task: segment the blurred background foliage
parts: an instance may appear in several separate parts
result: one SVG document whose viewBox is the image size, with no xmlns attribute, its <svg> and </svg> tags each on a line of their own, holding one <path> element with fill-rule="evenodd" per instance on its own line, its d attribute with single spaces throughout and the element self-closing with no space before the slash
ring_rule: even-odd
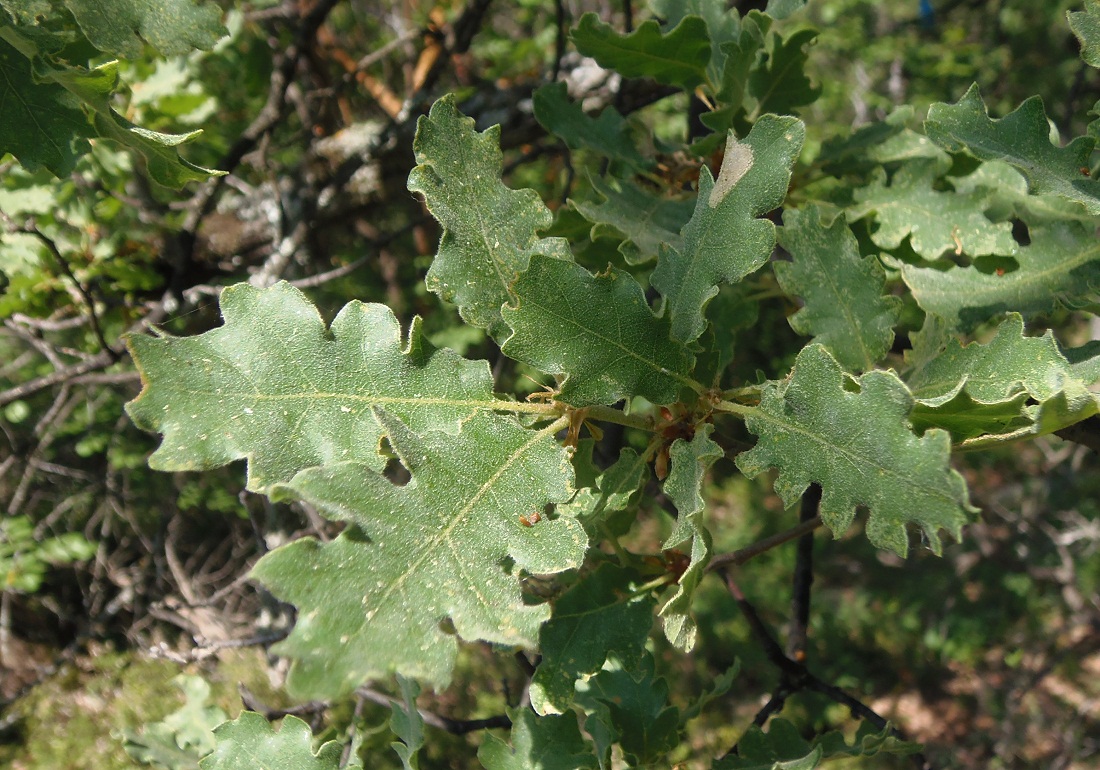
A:
<svg viewBox="0 0 1100 770">
<path fill-rule="evenodd" d="M 278 661 L 221 648 L 197 661 L 188 652 L 198 640 L 274 638 L 287 613 L 241 578 L 259 555 L 298 533 L 331 534 L 331 526 L 306 508 L 278 506 L 244 492 L 240 467 L 196 475 L 152 473 L 144 464 L 157 439 L 133 428 L 121 408 L 141 387 L 120 339 L 145 322 L 187 335 L 215 326 L 217 288 L 241 280 L 289 279 L 305 289 L 329 317 L 350 298 L 387 303 L 405 325 L 419 313 L 433 342 L 494 363 L 502 389 L 538 390 L 523 368 L 502 369 L 493 343 L 427 295 L 422 280 L 439 234 L 419 202 L 405 190 L 414 120 L 438 95 L 453 90 L 481 128 L 501 122 L 507 184 L 536 188 L 558 214 L 554 232 L 574 237 L 579 261 L 600 268 L 618 244 L 594 239 L 567 199 L 591 200 L 590 182 L 572 168 L 562 146 L 529 116 L 530 93 L 553 76 L 654 126 L 655 136 L 685 138 L 691 105 L 638 84 L 618 85 L 560 43 L 556 30 L 592 10 L 623 25 L 624 5 L 598 0 L 350 1 L 337 3 L 293 67 L 282 97 L 272 97 L 309 3 L 222 1 L 230 34 L 213 51 L 124 62 L 120 113 L 157 131 L 205 131 L 184 153 L 195 164 L 232 170 L 225 179 L 175 192 L 152 185 L 123 150 L 98 142 L 67 179 L 25 171 L 9 157 L 0 159 L 0 496 L 5 512 L 0 559 L 6 573 L 0 656 L 0 765 L 28 769 L 63 767 L 74 756 L 89 768 L 133 767 L 122 741 L 185 703 L 167 683 L 180 662 L 212 683 L 211 701 L 233 717 L 243 702 L 274 714 L 290 707 L 270 684 L 280 673 Z M 967 456 L 962 467 L 983 517 L 940 559 L 918 552 L 904 562 L 874 549 L 856 531 L 835 542 L 819 536 L 809 658 L 818 672 L 902 724 L 938 768 L 1087 768 L 1100 756 L 1100 463 L 1094 451 L 1048 436 L 1018 450 Z M 813 161 L 825 143 L 912 103 L 917 121 L 932 101 L 955 102 L 977 81 L 994 116 L 1039 93 L 1062 138 L 1084 134 L 1089 108 L 1100 96 L 1100 73 L 1083 65 L 1064 13 L 1079 6 L 1068 0 L 950 0 L 881 3 L 876 0 L 813 0 L 781 28 L 818 27 L 806 70 L 822 96 L 800 112 L 810 132 L 803 160 Z M 727 592 L 715 582 L 696 601 L 702 643 L 690 658 L 656 646 L 680 703 L 740 658 L 743 672 L 728 695 L 696 722 L 684 752 L 721 754 L 740 736 L 776 679 Z M 748 482 L 727 463 L 717 465 L 709 509 L 718 552 L 735 549 L 792 525 L 766 479 Z M 478 646 L 467 646 L 453 688 L 421 700 L 435 712 L 470 718 L 499 713 L 523 679 L 512 663 Z M 759 316 L 732 321 L 755 330 L 736 352 L 738 371 L 785 372 L 797 347 L 785 317 L 795 310 L 776 298 L 762 302 Z M 746 567 L 742 585 L 769 624 L 785 624 L 794 549 L 781 547 Z M 376 757 L 389 757 L 388 708 L 369 703 L 298 707 L 318 731 L 338 737 L 355 721 Z M 846 723 L 842 708 L 801 695 L 784 712 L 822 730 Z M 457 767 L 454 748 L 481 739 L 433 731 L 421 767 Z M 669 527 L 668 517 L 652 504 L 633 534 L 656 552 Z M 1069 313 L 1052 325 L 1082 343 L 1092 332 Z M 669 156 L 661 172 L 669 183 L 692 171 L 691 159 Z M 901 767 L 904 760 L 871 758 L 836 767 Z M 743 13 L 764 3 L 733 2 Z"/>
</svg>

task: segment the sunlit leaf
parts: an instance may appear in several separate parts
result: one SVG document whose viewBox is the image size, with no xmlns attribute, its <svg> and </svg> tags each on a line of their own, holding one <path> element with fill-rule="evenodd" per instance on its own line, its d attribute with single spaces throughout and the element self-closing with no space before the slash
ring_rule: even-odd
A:
<svg viewBox="0 0 1100 770">
<path fill-rule="evenodd" d="M 221 24 L 222 11 L 215 3 L 208 0 L 111 0 L 109 14 L 99 0 L 65 0 L 65 4 L 93 45 L 111 56 L 130 58 L 141 57 L 146 45 L 150 45 L 164 56 L 184 54 L 195 48 L 209 50 L 228 32 Z"/>
<path fill-rule="evenodd" d="M 1085 0 L 1084 11 L 1067 13 L 1069 24 L 1074 34 L 1079 40 L 1081 44 L 1081 58 L 1091 66 L 1100 68 L 1100 0 Z"/>
<path fill-rule="evenodd" d="M 244 710 L 237 719 L 223 724 L 215 729 L 216 749 L 200 763 L 202 770 L 298 770 L 339 770 L 343 747 L 339 741 L 327 741 L 315 754 L 312 748 L 313 736 L 308 724 L 295 716 L 285 716 L 278 731 L 260 714 Z"/>
<path fill-rule="evenodd" d="M 706 80 L 706 69 L 711 57 L 711 47 L 706 24 L 699 16 L 687 16 L 668 32 L 664 34 L 655 20 L 644 21 L 630 35 L 621 35 L 591 12 L 583 15 L 578 25 L 571 33 L 571 37 L 580 54 L 594 58 L 603 68 L 615 70 L 625 77 L 646 77 L 690 91 Z"/>
</svg>

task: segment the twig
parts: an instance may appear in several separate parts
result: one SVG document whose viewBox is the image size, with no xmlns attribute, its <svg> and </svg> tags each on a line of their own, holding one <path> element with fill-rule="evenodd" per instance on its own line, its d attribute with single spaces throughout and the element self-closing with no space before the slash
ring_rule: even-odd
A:
<svg viewBox="0 0 1100 770">
<path fill-rule="evenodd" d="M 506 715 L 499 715 L 482 719 L 464 720 L 457 720 L 417 708 L 424 723 L 455 735 L 462 735 L 484 729 L 503 728 L 510 728 L 512 723 Z M 366 687 L 361 687 L 356 690 L 357 695 L 373 702 L 391 708 L 395 705 L 403 705 L 398 699 Z"/>
<path fill-rule="evenodd" d="M 813 535 L 811 531 L 799 537 L 796 553 L 796 560 L 792 584 L 791 624 L 787 642 L 787 655 L 801 663 L 805 662 L 809 619 L 811 589 L 813 581 Z M 819 518 L 818 513 L 821 496 L 821 486 L 814 484 L 803 494 L 799 520 L 803 523 Z"/>
<path fill-rule="evenodd" d="M 819 516 L 815 516 L 785 531 L 766 538 L 736 551 L 720 554 L 714 557 L 709 563 L 707 567 L 708 572 L 718 571 L 729 567 L 741 565 L 761 554 L 778 546 L 812 532 L 823 523 Z"/>
</svg>

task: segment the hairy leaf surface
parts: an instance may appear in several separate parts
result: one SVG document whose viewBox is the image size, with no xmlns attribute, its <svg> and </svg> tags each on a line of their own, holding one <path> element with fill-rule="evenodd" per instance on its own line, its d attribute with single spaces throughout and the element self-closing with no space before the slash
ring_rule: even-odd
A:
<svg viewBox="0 0 1100 770">
<path fill-rule="evenodd" d="M 89 40 L 95 47 L 114 57 L 139 58 L 148 44 L 165 56 L 185 54 L 196 48 L 209 50 L 228 32 L 221 24 L 222 11 L 216 3 L 204 0 L 111 0 L 108 14 L 101 0 L 64 0 L 66 5 Z"/>
<path fill-rule="evenodd" d="M 937 103 L 930 107 L 925 125 L 927 135 L 952 153 L 965 149 L 981 160 L 1003 160 L 1020 169 L 1026 175 L 1033 194 L 1052 193 L 1081 204 L 1092 214 L 1100 214 L 1100 182 L 1080 173 L 1082 168 L 1089 168 L 1094 139 L 1080 136 L 1064 147 L 1056 147 L 1051 143 L 1049 125 L 1041 97 L 1037 96 L 1027 99 L 1013 112 L 1001 119 L 991 120 L 976 83 L 956 105 Z"/>
<path fill-rule="evenodd" d="M 667 248 L 662 250 L 650 282 L 665 298 L 673 338 L 686 343 L 695 339 L 705 330 L 704 306 L 718 293 L 718 283 L 738 281 L 758 269 L 767 261 L 775 244 L 775 229 L 772 222 L 756 218 L 780 205 L 786 196 L 791 167 L 799 153 L 805 133 L 804 125 L 795 118 L 766 115 L 759 119 L 743 143 L 730 131 L 722 168 L 716 181 L 705 167 L 701 170 L 699 194 L 695 212 L 683 231 L 684 245 L 682 250 Z"/>
<path fill-rule="evenodd" d="M 664 549 L 675 548 L 691 540 L 690 564 L 686 571 L 681 575 L 675 592 L 660 610 L 666 636 L 677 649 L 689 651 L 694 647 L 698 628 L 690 612 L 695 590 L 702 579 L 710 556 L 711 537 L 702 520 L 705 502 L 702 496 L 702 487 L 709 469 L 724 453 L 720 446 L 710 438 L 714 428 L 712 424 L 703 424 L 689 442 L 678 438 L 670 448 L 671 469 L 663 488 L 676 506 L 678 514 L 675 528 L 663 545 Z"/>
<path fill-rule="evenodd" d="M 659 405 L 676 402 L 680 388 L 691 382 L 687 375 L 694 359 L 684 346 L 669 339 L 668 322 L 654 316 L 637 281 L 630 274 L 612 269 L 606 275 L 594 276 L 577 264 L 535 256 L 514 286 L 517 304 L 502 309 L 502 316 L 513 332 L 501 348 L 506 355 L 532 365 L 545 372 L 567 376 L 560 386 L 560 400 L 575 406 L 611 404 L 623 398 L 640 395 Z"/>
<path fill-rule="evenodd" d="M 1084 11 L 1067 13 L 1069 24 L 1074 34 L 1080 41 L 1082 50 L 1081 55 L 1082 59 L 1092 66 L 1100 68 L 1100 0 L 1085 0 Z"/>
<path fill-rule="evenodd" d="M 613 656 L 631 668 L 641 660 L 653 621 L 654 600 L 647 594 L 635 595 L 634 588 L 642 582 L 638 573 L 610 564 L 604 564 L 562 595 L 554 604 L 551 618 L 540 631 L 540 650 L 542 657 L 531 684 L 532 707 L 541 714 L 565 712 L 573 702 L 575 681 L 598 673 L 608 656 Z"/>
<path fill-rule="evenodd" d="M 1012 236 L 1011 224 L 1007 222 L 993 223 L 984 214 L 986 203 L 984 195 L 939 192 L 932 187 L 939 171 L 937 162 L 923 160 L 908 163 L 898 171 L 888 187 L 884 172 L 880 170 L 868 187 L 855 191 L 856 204 L 848 209 L 848 220 L 855 221 L 873 213 L 879 228 L 870 235 L 875 244 L 885 249 L 895 249 L 908 236 L 914 251 L 930 261 L 949 251 L 972 256 L 1016 254 L 1018 246 Z"/>
<path fill-rule="evenodd" d="M 312 748 L 313 736 L 308 723 L 292 715 L 285 716 L 278 731 L 260 714 L 244 710 L 237 719 L 221 724 L 214 731 L 218 747 L 199 763 L 202 770 L 300 770 L 339 770 L 343 748 L 342 743 L 334 740 L 326 742 L 315 755 Z"/>
<path fill-rule="evenodd" d="M 420 692 L 420 686 L 414 681 L 398 676 L 397 680 L 401 695 L 401 703 L 394 703 L 390 720 L 391 731 L 402 740 L 393 742 L 391 746 L 401 759 L 404 770 L 419 770 L 419 760 L 418 753 L 424 744 L 424 720 L 416 705 L 416 699 Z"/>
<path fill-rule="evenodd" d="M 1078 307 L 1095 306 L 1100 298 L 1100 244 L 1091 227 L 1079 223 L 1061 221 L 1031 228 L 1031 244 L 1020 248 L 1015 258 L 1019 268 L 1002 273 L 981 271 L 976 267 L 956 267 L 945 270 L 894 262 L 919 305 L 925 310 L 947 320 L 950 326 L 966 331 L 1003 312 L 1016 311 L 1029 318 L 1046 313 L 1059 306 Z"/>
<path fill-rule="evenodd" d="M 781 287 L 787 294 L 803 297 L 804 306 L 788 319 L 793 329 L 800 334 L 814 336 L 814 341 L 826 347 L 846 370 L 856 372 L 871 370 L 891 347 L 894 337 L 893 326 L 897 322 L 901 303 L 900 298 L 884 295 L 885 274 L 875 257 L 860 257 L 857 241 L 841 216 L 827 227 L 822 221 L 822 213 L 815 204 L 802 211 L 787 209 L 778 236 L 779 243 L 793 257 L 791 262 L 773 262 L 773 268 Z"/>
<path fill-rule="evenodd" d="M 443 299 L 457 305 L 464 321 L 487 330 L 498 342 L 508 333 L 500 317 L 500 306 L 515 298 L 510 289 L 518 274 L 526 270 L 532 254 L 543 254 L 566 260 L 573 259 L 563 238 L 540 238 L 536 231 L 551 226 L 552 214 L 533 190 L 511 190 L 501 182 L 502 156 L 499 146 L 499 125 L 480 133 L 474 129 L 474 121 L 458 112 L 453 94 L 436 101 L 429 114 L 418 119 L 414 148 L 417 164 L 408 179 L 408 190 L 422 194 L 429 210 L 444 228 L 438 251 L 426 278 L 427 287 Z"/>
<path fill-rule="evenodd" d="M 845 389 L 842 369 L 823 347 L 812 344 L 800 351 L 789 379 L 766 386 L 758 409 L 747 416 L 746 426 L 760 437 L 755 448 L 736 457 L 737 466 L 751 479 L 771 466 L 780 469 L 774 488 L 787 506 L 793 505 L 813 481 L 823 488 L 821 517 L 837 537 L 851 525 L 857 505 L 868 508 L 867 536 L 873 544 L 904 556 L 908 549 L 907 523 L 919 525 L 933 552 L 940 553 L 939 529 L 944 529 L 956 538 L 972 512 L 963 478 L 950 467 L 950 437 L 945 431 L 931 430 L 918 438 L 905 424 L 914 399 L 893 372 L 875 370 L 858 378 L 859 393 Z"/>
<path fill-rule="evenodd" d="M 302 538 L 263 557 L 251 573 L 275 594 L 299 609 L 294 631 L 274 650 L 293 659 L 287 687 L 301 698 L 332 698 L 349 692 L 364 681 L 396 672 L 440 687 L 448 683 L 457 648 L 455 637 L 440 627 L 446 620 L 462 639 L 534 647 L 540 624 L 550 616 L 548 607 L 525 605 L 516 577 L 501 568 L 507 558 L 518 568 L 547 575 L 579 566 L 588 544 L 583 528 L 575 519 L 562 517 L 524 526 L 519 519 L 572 496 L 573 471 L 566 451 L 553 440 L 561 423 L 536 431 L 522 428 L 514 419 L 483 413 L 467 420 L 457 436 L 439 432 L 417 435 L 396 418 L 375 410 L 393 449 L 413 478 L 403 487 L 357 462 L 307 469 L 273 491 L 276 498 L 294 497 L 307 501 L 327 517 L 353 524 L 331 543 Z"/>
<path fill-rule="evenodd" d="M 589 12 L 582 16 L 578 25 L 571 33 L 571 37 L 579 52 L 594 59 L 604 68 L 615 70 L 625 77 L 649 77 L 660 83 L 676 86 L 690 91 L 705 81 L 707 66 L 711 58 L 711 46 L 706 23 L 699 16 L 687 16 L 668 32 L 663 34 L 656 20 L 646 20 L 629 35 L 621 35 L 609 25 L 601 22 L 596 14 Z"/>
<path fill-rule="evenodd" d="M 380 406 L 408 423 L 415 430 L 458 430 L 459 423 L 479 409 L 493 408 L 491 376 L 485 363 L 466 361 L 448 350 L 436 351 L 423 339 L 415 321 L 404 346 L 399 324 L 387 306 L 349 302 L 327 329 L 317 310 L 300 291 L 282 282 L 265 290 L 241 284 L 226 289 L 220 298 L 225 325 L 200 335 L 188 338 L 133 336 L 127 342 L 145 383 L 141 393 L 126 409 L 139 428 L 165 434 L 162 444 L 150 458 L 151 467 L 162 470 L 194 470 L 214 468 L 239 459 L 248 459 L 248 488 L 255 491 L 289 479 L 302 468 L 342 461 L 359 461 L 379 470 L 385 462 L 377 450 L 383 431 L 370 410 Z"/>
</svg>

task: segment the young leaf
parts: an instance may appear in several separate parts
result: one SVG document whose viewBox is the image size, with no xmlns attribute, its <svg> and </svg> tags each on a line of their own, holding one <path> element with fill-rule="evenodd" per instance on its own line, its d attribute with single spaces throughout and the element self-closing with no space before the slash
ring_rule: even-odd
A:
<svg viewBox="0 0 1100 770">
<path fill-rule="evenodd" d="M 1100 182 L 1082 174 L 1081 168 L 1090 168 L 1090 158 L 1095 142 L 1091 137 L 1078 137 L 1065 147 L 1056 147 L 1051 143 L 1049 125 L 1041 97 L 1035 96 L 1024 101 L 1018 109 L 1001 119 L 991 120 L 976 83 L 956 105 L 937 103 L 930 107 L 925 125 L 927 135 L 950 152 L 966 150 L 981 160 L 1003 160 L 1020 169 L 1028 179 L 1032 194 L 1052 193 L 1081 204 L 1092 214 L 1100 214 Z"/>
<path fill-rule="evenodd" d="M 867 536 L 873 544 L 903 556 L 908 552 L 907 522 L 919 524 L 933 552 L 942 550 L 938 530 L 945 529 L 956 538 L 974 509 L 970 506 L 964 479 L 950 467 L 950 436 L 944 431 L 932 430 L 917 438 L 905 423 L 914 399 L 893 372 L 871 371 L 858 378 L 859 393 L 845 389 L 842 369 L 823 347 L 811 343 L 799 353 L 789 379 L 766 386 L 760 404 L 746 419 L 747 427 L 761 438 L 754 448 L 737 456 L 736 465 L 751 479 L 771 466 L 780 469 L 774 488 L 787 507 L 794 504 L 813 481 L 822 486 L 821 516 L 837 537 L 852 523 L 857 505 L 868 508 Z"/>
<path fill-rule="evenodd" d="M 377 449 L 383 431 L 370 410 L 379 405 L 408 423 L 414 431 L 439 430 L 457 431 L 460 422 L 478 410 L 493 408 L 491 376 L 485 363 L 466 361 L 448 350 L 436 351 L 421 336 L 418 323 L 413 322 L 404 348 L 399 324 L 387 306 L 349 302 L 327 329 L 315 307 L 296 289 L 283 282 L 265 290 L 241 284 L 224 289 L 220 301 L 225 322 L 222 327 L 191 338 L 132 336 L 127 341 L 143 380 L 143 391 L 126 409 L 139 428 L 165 434 L 162 444 L 150 458 L 150 467 L 161 470 L 193 470 L 214 468 L 242 458 L 248 459 L 248 489 L 257 491 L 290 478 L 302 468 L 341 461 L 359 461 L 379 470 L 384 462 Z"/>
<path fill-rule="evenodd" d="M 702 521 L 705 502 L 702 496 L 702 486 L 711 465 L 724 454 L 720 446 L 709 438 L 715 426 L 709 424 L 701 425 L 691 440 L 677 439 L 670 449 L 671 470 L 663 488 L 676 506 L 678 514 L 675 529 L 662 546 L 666 549 L 675 548 L 691 539 L 692 545 L 690 566 L 680 577 L 676 591 L 660 610 L 666 636 L 675 647 L 686 652 L 693 648 L 696 640 L 697 627 L 691 615 L 691 606 L 694 592 L 702 578 L 710 556 L 711 538 Z"/>
<path fill-rule="evenodd" d="M 656 20 L 645 21 L 629 35 L 621 35 L 600 20 L 595 13 L 589 12 L 582 16 L 578 25 L 571 33 L 571 37 L 580 54 L 594 58 L 603 68 L 615 70 L 625 77 L 649 77 L 660 83 L 676 86 L 689 92 L 706 81 L 706 69 L 711 57 L 711 46 L 706 23 L 699 16 L 686 16 L 670 32 L 662 33 Z"/>
<path fill-rule="evenodd" d="M 675 403 L 681 386 L 694 385 L 687 375 L 694 359 L 684 346 L 669 339 L 668 321 L 655 317 L 647 304 L 641 287 L 630 274 L 611 269 L 608 273 L 596 277 L 577 264 L 536 256 L 514 286 L 516 305 L 501 308 L 503 319 L 514 331 L 501 348 L 507 356 L 530 364 L 547 373 L 567 375 L 560 387 L 559 399 L 574 406 L 609 404 L 638 394 L 657 404 Z"/>
<path fill-rule="evenodd" d="M 890 185 L 886 185 L 885 172 L 880 169 L 869 186 L 855 191 L 855 204 L 848 209 L 848 220 L 855 221 L 874 213 L 878 227 L 871 236 L 876 245 L 884 249 L 896 249 L 908 235 L 913 250 L 926 259 L 933 260 L 948 251 L 971 256 L 1015 254 L 1018 248 L 1009 222 L 993 223 L 983 213 L 986 206 L 985 195 L 939 192 L 932 187 L 940 169 L 935 161 L 922 160 L 908 163 L 898 171 Z"/>
<path fill-rule="evenodd" d="M 211 691 L 208 683 L 199 676 L 181 674 L 173 679 L 173 683 L 183 692 L 186 700 L 183 706 L 160 721 L 146 724 L 140 732 L 124 732 L 125 743 L 123 748 L 130 757 L 143 764 L 157 764 L 176 770 L 197 767 L 200 758 L 214 750 L 216 746 L 214 731 L 216 727 L 226 721 L 227 716 L 221 708 L 207 705 Z"/>
<path fill-rule="evenodd" d="M 487 330 L 499 342 L 508 333 L 500 317 L 500 307 L 515 298 L 509 287 L 526 268 L 533 253 L 572 261 L 567 242 L 558 238 L 539 238 L 536 231 L 551 226 L 552 214 L 533 190 L 511 190 L 501 182 L 502 156 L 499 146 L 499 125 L 478 134 L 471 119 L 458 112 L 453 95 L 447 95 L 434 104 L 429 114 L 418 119 L 414 148 L 417 165 L 409 175 L 408 190 L 422 194 L 428 209 L 444 228 L 436 257 L 426 277 L 427 288 L 457 306 L 464 321 Z"/>
<path fill-rule="evenodd" d="M 529 709 L 514 709 L 509 714 L 512 720 L 511 746 L 490 732 L 478 750 L 478 759 L 485 770 L 597 770 L 599 763 L 589 743 L 582 737 L 575 714 L 537 716 Z"/>
<path fill-rule="evenodd" d="M 901 304 L 900 298 L 882 294 L 886 275 L 875 257 L 860 257 L 856 240 L 841 216 L 825 227 L 821 212 L 816 205 L 808 205 L 804 211 L 786 209 L 778 236 L 779 244 L 793 257 L 791 262 L 773 262 L 773 268 L 780 285 L 786 293 L 803 297 L 803 307 L 788 319 L 792 328 L 800 334 L 814 337 L 813 341 L 826 347 L 846 370 L 856 372 L 871 370 L 891 347 Z"/>
<path fill-rule="evenodd" d="M 66 5 L 89 40 L 96 48 L 114 57 L 135 59 L 142 55 L 147 44 L 165 56 L 185 54 L 195 48 L 210 50 L 227 32 L 221 23 L 222 10 L 213 2 L 206 0 L 158 0 L 154 3 L 144 0 L 111 0 L 110 13 L 106 13 L 100 0 L 64 0 Z"/>
<path fill-rule="evenodd" d="M 562 713 L 573 703 L 575 681 L 598 673 L 608 656 L 613 656 L 631 668 L 642 659 L 653 618 L 654 601 L 647 594 L 635 595 L 633 589 L 641 580 L 633 571 L 605 563 L 572 587 L 555 602 L 551 618 L 540 631 L 540 649 L 542 657 L 531 684 L 531 703 L 539 714 Z"/>
<path fill-rule="evenodd" d="M 419 684 L 398 675 L 397 680 L 402 695 L 402 705 L 394 703 L 390 722 L 391 731 L 401 740 L 390 745 L 402 760 L 403 770 L 419 770 L 418 753 L 424 743 L 424 721 L 416 705 L 416 699 L 420 691 Z"/>
<path fill-rule="evenodd" d="M 682 250 L 667 248 L 662 250 L 650 282 L 665 297 L 673 339 L 686 343 L 696 339 L 705 329 L 704 307 L 717 292 L 719 282 L 736 282 L 761 267 L 768 259 L 775 245 L 775 229 L 771 221 L 756 219 L 780 205 L 785 198 L 792 165 L 800 150 L 804 136 L 804 125 L 795 118 L 766 115 L 759 119 L 743 142 L 738 140 L 732 131 L 728 134 L 724 163 L 716 181 L 705 167 L 701 171 L 699 193 L 695 212 L 683 231 L 684 245 Z"/>
<path fill-rule="evenodd" d="M 571 149 L 589 149 L 610 161 L 619 161 L 635 172 L 650 168 L 654 163 L 640 154 L 633 141 L 629 124 L 613 107 L 606 107 L 598 118 L 592 118 L 585 114 L 580 104 L 569 100 L 566 84 L 558 82 L 540 87 L 532 96 L 535 117 L 542 126 L 566 142 Z"/>
<path fill-rule="evenodd" d="M 244 710 L 237 719 L 222 724 L 214 730 L 218 747 L 199 763 L 202 770 L 255 770 L 260 767 L 269 770 L 339 770 L 343 746 L 337 741 L 330 741 L 321 746 L 315 755 L 312 749 L 313 736 L 308 724 L 295 716 L 285 716 L 277 733 L 271 724 L 260 714 Z"/>
<path fill-rule="evenodd" d="M 562 516 L 525 527 L 519 518 L 571 497 L 573 473 L 566 451 L 554 441 L 559 422 L 538 431 L 524 429 L 512 419 L 485 413 L 466 420 L 459 435 L 434 432 L 419 436 L 394 417 L 376 409 L 390 444 L 413 478 L 403 487 L 362 465 L 349 463 L 307 469 L 273 491 L 275 498 L 303 498 L 328 518 L 353 524 L 331 543 L 301 539 L 264 556 L 251 573 L 279 598 L 299 608 L 294 632 L 274 650 L 294 659 L 287 686 L 302 698 L 328 698 L 343 695 L 366 680 L 396 673 L 442 687 L 449 680 L 457 648 L 455 638 L 440 626 L 448 620 L 460 638 L 534 647 L 540 624 L 549 617 L 549 608 L 524 604 L 517 579 L 500 566 L 507 558 L 519 569 L 547 575 L 580 566 L 588 541 L 580 522 Z"/>
<path fill-rule="evenodd" d="M 605 200 L 600 203 L 572 201 L 578 212 L 594 225 L 590 236 L 594 239 L 607 233 L 624 238 L 619 250 L 628 264 L 637 265 L 657 258 L 662 243 L 678 249 L 683 247 L 679 233 L 691 216 L 694 206 L 692 201 L 666 198 L 642 189 L 629 181 L 621 182 L 614 180 L 603 181 L 593 178 L 592 187 Z"/>
<path fill-rule="evenodd" d="M 892 261 L 921 308 L 946 320 L 952 328 L 967 331 L 1001 313 L 1015 311 L 1028 318 L 1046 313 L 1060 305 L 1075 307 L 1095 306 L 1100 285 L 1100 247 L 1092 227 L 1072 221 L 1062 221 L 1031 228 L 1031 244 L 1020 248 L 1015 258 L 1019 268 L 1004 272 L 984 272 L 975 267 L 955 267 L 945 271 Z"/>
<path fill-rule="evenodd" d="M 1100 68 L 1100 0 L 1085 0 L 1085 10 L 1080 12 L 1067 12 L 1069 24 L 1075 36 L 1079 39 L 1081 46 L 1081 58 L 1091 66 Z"/>
</svg>

